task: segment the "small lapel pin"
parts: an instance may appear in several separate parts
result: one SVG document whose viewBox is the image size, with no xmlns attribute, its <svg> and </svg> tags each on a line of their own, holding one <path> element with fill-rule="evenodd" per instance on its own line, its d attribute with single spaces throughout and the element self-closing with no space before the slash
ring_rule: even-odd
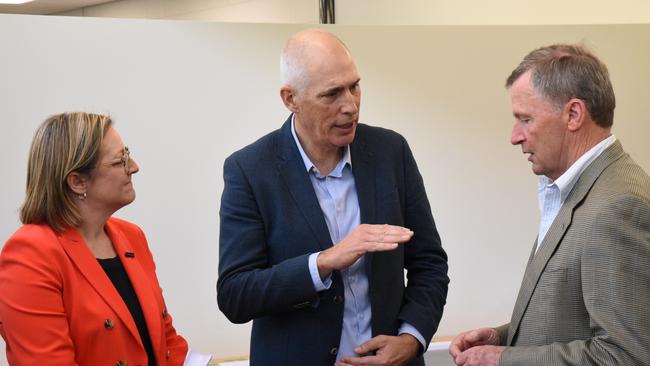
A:
<svg viewBox="0 0 650 366">
<path fill-rule="evenodd" d="M 131 258 L 135 258 L 135 253 L 126 251 L 124 255 L 126 256 L 124 257 Z"/>
</svg>

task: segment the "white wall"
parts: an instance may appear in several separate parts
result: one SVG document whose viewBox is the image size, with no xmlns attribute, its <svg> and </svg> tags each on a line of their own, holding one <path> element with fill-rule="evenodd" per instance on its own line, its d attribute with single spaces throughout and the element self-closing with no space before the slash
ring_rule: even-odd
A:
<svg viewBox="0 0 650 366">
<path fill-rule="evenodd" d="M 347 25 L 530 25 L 569 24 L 617 24 L 650 23 L 650 2 L 646 0 L 575 0 L 571 1 L 559 0 L 532 1 L 510 0 L 398 0 L 336 0 L 336 24 Z M 173 19 L 231 22 L 280 23 L 308 23 L 315 24 L 319 22 L 318 0 L 121 0 L 60 14 L 67 15 L 106 17 Z"/>
<path fill-rule="evenodd" d="M 0 15 L 0 106 L 0 170 L 3 184 L 0 193 L 0 238 L 7 238 L 18 227 L 17 212 L 23 196 L 27 152 L 35 128 L 48 114 L 79 109 L 112 114 L 121 133 L 142 169 L 133 179 L 139 198 L 116 215 L 137 223 L 145 230 L 158 265 L 158 274 L 177 327 L 195 349 L 223 356 L 247 354 L 250 325 L 231 325 L 217 309 L 215 295 L 218 252 L 218 216 L 222 162 L 228 154 L 281 125 L 288 114 L 279 100 L 278 54 L 287 37 L 303 25 L 255 25 L 165 21 Z M 449 336 L 467 328 L 505 323 L 509 318 L 537 225 L 536 180 L 519 148 L 508 145 L 511 122 L 508 94 L 503 87 L 505 78 L 525 53 L 540 45 L 561 41 L 585 41 L 608 63 L 618 100 L 614 131 L 630 154 L 650 172 L 650 147 L 647 143 L 650 90 L 645 86 L 650 78 L 650 25 L 623 26 L 379 27 L 338 26 L 329 28 L 345 40 L 356 59 L 362 78 L 362 121 L 394 129 L 407 136 L 419 164 L 449 260 L 451 283 L 447 306 L 437 336 Z"/>
<path fill-rule="evenodd" d="M 620 1 L 598 0 L 574 0 L 570 1 L 560 0 L 529 1 L 515 0 L 399 0 L 336 0 L 337 24 L 405 25 L 538 25 L 561 24 L 611 24 L 650 23 L 650 2 L 646 0 L 626 0 Z"/>
</svg>

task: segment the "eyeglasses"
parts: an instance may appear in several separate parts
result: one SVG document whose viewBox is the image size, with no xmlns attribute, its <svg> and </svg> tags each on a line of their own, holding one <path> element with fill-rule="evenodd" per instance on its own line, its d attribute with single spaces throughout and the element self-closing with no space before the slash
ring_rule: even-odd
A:
<svg viewBox="0 0 650 366">
<path fill-rule="evenodd" d="M 129 171 L 130 151 L 128 147 L 129 146 L 125 146 L 123 150 L 123 154 L 121 158 L 121 161 L 124 168 L 126 174 L 130 173 L 129 172 Z"/>
</svg>

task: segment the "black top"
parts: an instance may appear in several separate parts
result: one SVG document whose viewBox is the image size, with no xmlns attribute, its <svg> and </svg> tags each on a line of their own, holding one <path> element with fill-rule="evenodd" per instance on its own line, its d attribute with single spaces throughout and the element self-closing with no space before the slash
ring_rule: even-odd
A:
<svg viewBox="0 0 650 366">
<path fill-rule="evenodd" d="M 156 362 L 149 333 L 142 310 L 134 289 L 122 264 L 119 257 L 105 259 L 97 259 L 100 264 L 127 306 L 132 316 L 138 330 L 141 339 L 148 356 L 148 366 L 155 366 Z"/>
</svg>

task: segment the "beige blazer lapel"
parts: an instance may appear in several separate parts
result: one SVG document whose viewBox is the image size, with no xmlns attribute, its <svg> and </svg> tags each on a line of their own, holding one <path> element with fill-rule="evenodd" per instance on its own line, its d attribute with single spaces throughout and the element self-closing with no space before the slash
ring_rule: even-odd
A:
<svg viewBox="0 0 650 366">
<path fill-rule="evenodd" d="M 87 281 L 96 291 L 99 296 L 109 305 L 129 330 L 136 342 L 141 343 L 140 337 L 132 317 L 126 305 L 112 283 L 95 258 L 80 234 L 76 229 L 70 228 L 62 232 L 57 234 L 58 239 L 68 256 L 82 275 Z"/>
<path fill-rule="evenodd" d="M 528 263 L 512 315 L 508 336 L 507 345 L 511 345 L 517 333 L 522 318 L 529 305 L 530 299 L 547 264 L 561 242 L 572 221 L 574 209 L 584 200 L 594 183 L 606 167 L 624 155 L 620 142 L 616 141 L 587 167 L 576 183 L 549 229 L 537 253 L 535 252 L 537 240 Z"/>
</svg>

